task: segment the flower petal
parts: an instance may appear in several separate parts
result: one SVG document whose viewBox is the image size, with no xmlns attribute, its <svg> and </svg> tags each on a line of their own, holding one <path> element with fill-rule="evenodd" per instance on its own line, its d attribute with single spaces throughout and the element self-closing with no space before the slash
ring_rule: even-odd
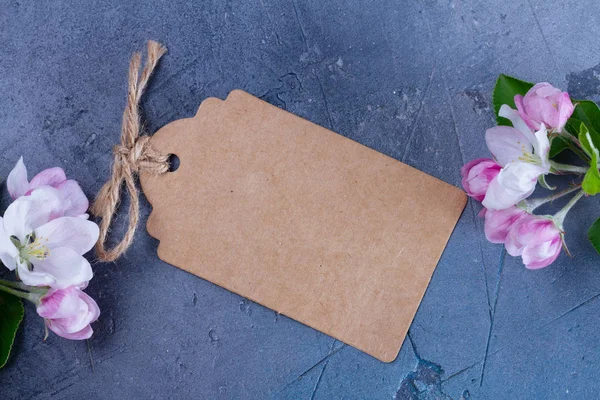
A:
<svg viewBox="0 0 600 400">
<path fill-rule="evenodd" d="M 515 235 L 524 246 L 553 240 L 554 238 L 559 237 L 560 233 L 552 220 L 541 217 L 534 217 L 528 219 L 517 225 L 511 230 L 511 235 Z"/>
<path fill-rule="evenodd" d="M 550 169 L 549 155 L 550 147 L 550 143 L 548 137 L 546 128 L 544 124 L 542 124 L 539 131 L 535 132 L 535 139 L 534 146 L 535 154 L 540 158 L 542 166 L 547 174 Z"/>
<path fill-rule="evenodd" d="M 29 183 L 27 177 L 27 171 L 23 161 L 23 157 L 21 157 L 13 169 L 9 174 L 7 178 L 7 188 L 12 198 L 15 199 L 22 196 L 27 192 L 29 187 Z"/>
<path fill-rule="evenodd" d="M 485 235 L 488 241 L 492 243 L 504 243 L 508 233 L 512 226 L 521 218 L 526 215 L 525 211 L 516 207 L 511 207 L 503 210 L 487 210 L 484 216 L 485 219 L 484 228 Z"/>
<path fill-rule="evenodd" d="M 485 196 L 482 201 L 482 205 L 489 210 L 502 210 L 513 206 L 526 197 L 524 194 L 508 190 L 500 184 L 497 177 L 491 181 Z"/>
<path fill-rule="evenodd" d="M 502 169 L 498 176 L 498 180 L 503 187 L 516 192 L 531 194 L 536 185 L 538 176 L 546 172 L 544 168 L 536 165 L 524 162 L 514 162 Z"/>
<path fill-rule="evenodd" d="M 93 330 L 90 325 L 88 325 L 80 331 L 72 333 L 66 332 L 62 326 L 55 321 L 47 320 L 46 323 L 49 329 L 53 331 L 57 335 L 70 340 L 82 340 L 89 339 L 93 334 Z"/>
<path fill-rule="evenodd" d="M 99 317 L 100 315 L 100 310 L 95 300 L 84 292 L 80 292 L 80 299 L 84 301 L 87 305 L 88 307 L 88 311 L 89 323 L 95 322 Z"/>
<path fill-rule="evenodd" d="M 56 167 L 52 168 L 46 169 L 39 173 L 33 178 L 29 184 L 29 189 L 30 191 L 37 188 L 41 186 L 47 186 L 56 187 L 60 184 L 66 181 L 66 177 L 65 173 L 62 168 Z"/>
<path fill-rule="evenodd" d="M 556 88 L 548 82 L 539 82 L 534 85 L 528 92 L 526 95 L 527 98 L 533 98 L 537 96 L 546 97 L 557 96 L 561 93 L 560 89 Z"/>
<path fill-rule="evenodd" d="M 555 261 L 558 257 L 561 251 L 562 246 L 561 239 L 558 237 L 555 239 L 535 245 L 526 246 L 522 253 L 522 258 L 526 268 L 531 269 L 538 269 L 546 267 Z"/>
<path fill-rule="evenodd" d="M 39 226 L 49 221 L 52 213 L 52 206 L 55 202 L 49 198 L 48 202 L 44 201 L 45 197 L 41 194 L 38 196 L 22 196 L 9 205 L 5 212 L 3 221 L 4 229 L 9 236 L 15 235 L 22 243 L 25 239 L 25 236 L 30 233 Z"/>
<path fill-rule="evenodd" d="M 493 160 L 485 158 L 481 158 L 472 161 L 464 165 L 461 169 L 462 181 L 462 185 L 468 195 L 479 201 L 482 201 L 484 197 L 491 180 L 497 176 L 501 169 L 501 167 Z"/>
<path fill-rule="evenodd" d="M 35 229 L 36 236 L 45 242 L 42 243 L 50 250 L 61 247 L 66 247 L 70 248 L 80 255 L 87 253 L 93 247 L 97 240 L 99 235 L 99 228 L 95 223 L 85 219 L 76 217 L 62 217 L 53 220 Z"/>
<path fill-rule="evenodd" d="M 18 275 L 22 282 L 30 286 L 49 286 L 55 283 L 56 281 L 53 276 L 45 272 L 30 271 L 26 263 L 18 263 L 17 265 Z"/>
<path fill-rule="evenodd" d="M 57 248 L 53 248 L 44 259 L 33 259 L 29 260 L 33 263 L 33 273 L 40 274 L 45 274 L 53 278 L 54 282 L 49 285 L 53 287 L 61 289 L 74 285 L 79 285 L 92 279 L 93 273 L 89 262 L 82 256 L 72 249 L 67 247 L 61 247 Z M 26 277 L 19 275 L 25 284 L 31 284 L 26 281 Z"/>
<path fill-rule="evenodd" d="M 70 287 L 63 290 L 51 289 L 49 291 L 41 300 L 40 304 L 36 310 L 39 315 L 44 318 L 65 318 L 77 313 L 79 311 L 81 302 L 78 295 L 79 290 L 74 287 Z"/>
<path fill-rule="evenodd" d="M 516 204 L 531 195 L 535 189 L 537 181 L 537 177 L 544 172 L 541 167 L 527 163 L 517 162 L 511 163 L 500 172 L 498 176 L 491 181 L 482 204 L 485 207 L 491 210 L 500 210 L 508 208 Z"/>
<path fill-rule="evenodd" d="M 9 235 L 5 232 L 3 222 L 3 218 L 0 218 L 0 259 L 5 266 L 11 271 L 15 269 L 17 265 L 17 258 L 19 253 L 17 248 L 12 242 Z"/>
<path fill-rule="evenodd" d="M 498 126 L 488 129 L 486 132 L 485 139 L 488 148 L 500 165 L 505 166 L 511 162 L 516 161 L 526 153 L 532 153 L 533 148 L 531 142 L 518 130 L 514 128 L 506 126 Z"/>
<path fill-rule="evenodd" d="M 530 128 L 520 115 L 518 111 L 511 108 L 506 104 L 501 106 L 498 115 L 505 118 L 509 119 L 513 125 L 513 127 L 523 134 L 526 139 L 530 142 L 533 142 L 534 139 L 532 130 Z"/>
<path fill-rule="evenodd" d="M 87 196 L 85 195 L 77 182 L 73 180 L 67 180 L 58 185 L 57 189 L 62 193 L 66 203 L 64 210 L 64 216 L 79 216 L 86 213 L 86 212 L 89 207 L 89 202 Z"/>
<path fill-rule="evenodd" d="M 573 104 L 567 92 L 563 92 L 561 96 L 560 95 L 558 107 L 559 115 L 559 120 L 557 128 L 556 126 L 557 131 L 562 131 L 567 121 L 571 116 L 573 114 L 574 108 Z"/>
<path fill-rule="evenodd" d="M 539 96 L 535 96 L 527 100 L 527 110 L 528 114 L 537 120 L 541 123 L 538 129 L 544 124 L 549 128 L 553 128 L 557 126 L 559 119 L 559 115 L 557 109 L 552 104 L 551 100 L 547 98 Z M 558 104 L 555 105 L 558 107 Z"/>
</svg>

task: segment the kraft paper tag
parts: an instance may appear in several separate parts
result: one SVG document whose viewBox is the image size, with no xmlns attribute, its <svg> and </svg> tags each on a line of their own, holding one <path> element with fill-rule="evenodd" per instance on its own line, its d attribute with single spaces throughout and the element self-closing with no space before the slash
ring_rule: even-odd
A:
<svg viewBox="0 0 600 400">
<path fill-rule="evenodd" d="M 157 176 L 141 175 L 142 188 L 153 207 L 147 226 L 149 233 L 160 241 L 157 253 L 162 260 L 321 331 L 386 362 L 393 361 L 397 355 L 436 265 L 466 202 L 466 195 L 457 188 L 342 136 L 266 103 L 242 91 L 234 90 L 224 101 L 210 97 L 202 103 L 195 117 L 175 121 L 160 129 L 150 142 L 159 152 L 178 155 L 181 164 L 176 171 Z"/>
</svg>

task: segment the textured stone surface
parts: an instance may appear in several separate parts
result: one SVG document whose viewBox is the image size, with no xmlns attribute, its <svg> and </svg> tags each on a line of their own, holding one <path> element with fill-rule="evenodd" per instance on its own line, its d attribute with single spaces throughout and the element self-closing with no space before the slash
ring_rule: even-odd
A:
<svg viewBox="0 0 600 400">
<path fill-rule="evenodd" d="M 493 124 L 489 95 L 497 75 L 503 72 L 533 81 L 547 80 L 578 95 L 600 100 L 598 1 L 572 2 L 529 0 L 320 1 L 312 0 L 156 1 L 151 4 L 129 1 L 28 2 L 0 1 L 0 138 L 0 175 L 5 177 L 21 154 L 32 172 L 56 164 L 80 181 L 87 194 L 93 197 L 108 175 L 112 145 L 117 142 L 126 88 L 126 73 L 130 55 L 152 37 L 167 45 L 170 51 L 156 74 L 143 104 L 150 132 L 171 121 L 193 115 L 199 103 L 208 96 L 224 97 L 237 87 L 458 186 L 459 168 L 466 160 L 486 155 L 482 132 Z M 551 268 L 535 272 L 525 270 L 515 258 L 503 257 L 502 249 L 485 241 L 476 203 L 468 205 L 439 264 L 397 361 L 386 365 L 331 338 L 159 261 L 154 240 L 141 228 L 129 253 L 115 264 L 94 263 L 96 275 L 89 288 L 103 312 L 90 342 L 71 342 L 52 336 L 44 343 L 42 325 L 31 306 L 27 308 L 24 327 L 18 332 L 16 353 L 0 374 L 0 399 L 354 399 L 495 399 L 598 398 L 600 276 L 599 259 L 585 239 L 585 229 L 598 213 L 597 197 L 579 203 L 567 225 L 569 246 L 576 258 L 561 257 Z M 3 193 L 2 208 L 9 202 Z M 144 219 L 150 210 L 143 204 Z"/>
</svg>

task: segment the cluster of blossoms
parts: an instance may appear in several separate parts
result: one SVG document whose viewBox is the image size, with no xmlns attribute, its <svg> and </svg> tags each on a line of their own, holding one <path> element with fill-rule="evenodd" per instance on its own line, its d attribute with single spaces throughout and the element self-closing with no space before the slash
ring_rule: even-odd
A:
<svg viewBox="0 0 600 400">
<path fill-rule="evenodd" d="M 87 218 L 88 200 L 76 181 L 67 179 L 62 168 L 45 169 L 29 181 L 22 157 L 7 178 L 7 188 L 13 200 L 0 220 L 0 259 L 6 268 L 16 273 L 17 281 L 0 280 L 0 290 L 31 301 L 35 304 L 38 315 L 44 318 L 46 327 L 61 337 L 77 340 L 89 338 L 93 332 L 90 323 L 96 321 L 100 313 L 97 303 L 83 291 L 93 276 L 91 264 L 82 256 L 90 250 L 98 239 L 99 231 L 98 226 Z"/>
<path fill-rule="evenodd" d="M 547 83 L 537 83 L 523 96 L 518 94 L 514 96 L 515 110 L 506 104 L 502 104 L 497 115 L 510 121 L 513 126 L 496 126 L 486 131 L 485 141 L 494 159 L 482 158 L 470 162 L 461 169 L 463 187 L 469 196 L 481 202 L 484 208 L 481 213 L 485 220 L 484 227 L 486 238 L 493 243 L 503 243 L 511 256 L 521 256 L 526 268 L 537 269 L 550 265 L 559 255 L 564 244 L 563 222 L 570 208 L 586 193 L 581 190 L 581 184 L 573 185 L 568 189 L 544 199 L 526 200 L 534 191 L 538 183 L 549 189 L 556 189 L 547 185 L 545 178 L 546 174 L 584 173 L 588 168 L 559 164 L 549 158 L 552 140 L 558 138 L 567 141 L 580 151 L 585 148 L 576 137 L 566 131 L 565 127 L 575 108 L 568 94 Z M 579 191 L 563 209 L 553 216 L 534 215 L 533 210 L 542 204 L 575 191 Z"/>
</svg>

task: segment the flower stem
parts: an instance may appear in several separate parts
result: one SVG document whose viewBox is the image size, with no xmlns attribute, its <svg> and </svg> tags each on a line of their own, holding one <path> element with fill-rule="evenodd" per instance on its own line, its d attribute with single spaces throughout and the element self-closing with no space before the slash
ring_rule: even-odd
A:
<svg viewBox="0 0 600 400">
<path fill-rule="evenodd" d="M 552 167 L 556 172 L 561 173 L 567 173 L 584 174 L 588 171 L 589 167 L 584 167 L 565 164 L 562 164 L 551 160 L 550 162 Z"/>
<path fill-rule="evenodd" d="M 34 294 L 27 292 L 15 289 L 2 285 L 0 285 L 0 290 L 13 295 L 20 298 L 26 299 L 36 304 L 37 304 L 40 297 L 39 295 Z"/>
<path fill-rule="evenodd" d="M 575 191 L 581 188 L 581 184 L 575 185 L 571 187 L 547 197 L 523 201 L 528 212 L 533 212 L 537 208 L 544 204 L 555 200 Z"/>
<path fill-rule="evenodd" d="M 45 287 L 40 287 L 30 286 L 25 284 L 21 282 L 16 282 L 0 279 L 0 284 L 9 287 L 32 293 L 46 294 L 49 288 Z"/>
<path fill-rule="evenodd" d="M 567 145 L 571 151 L 588 163 L 590 162 L 590 157 L 581 149 L 581 145 L 576 137 L 567 133 L 560 136 L 564 141 Z"/>
<path fill-rule="evenodd" d="M 552 217 L 558 227 L 563 231 L 563 223 L 567 215 L 570 210 L 585 193 L 582 189 L 581 191 L 574 196 L 565 206 L 565 207 L 558 212 Z"/>
<path fill-rule="evenodd" d="M 6 286 L 23 290 L 28 290 L 29 286 L 26 285 L 20 282 L 14 282 L 1 279 L 0 280 L 0 284 Z"/>
</svg>

